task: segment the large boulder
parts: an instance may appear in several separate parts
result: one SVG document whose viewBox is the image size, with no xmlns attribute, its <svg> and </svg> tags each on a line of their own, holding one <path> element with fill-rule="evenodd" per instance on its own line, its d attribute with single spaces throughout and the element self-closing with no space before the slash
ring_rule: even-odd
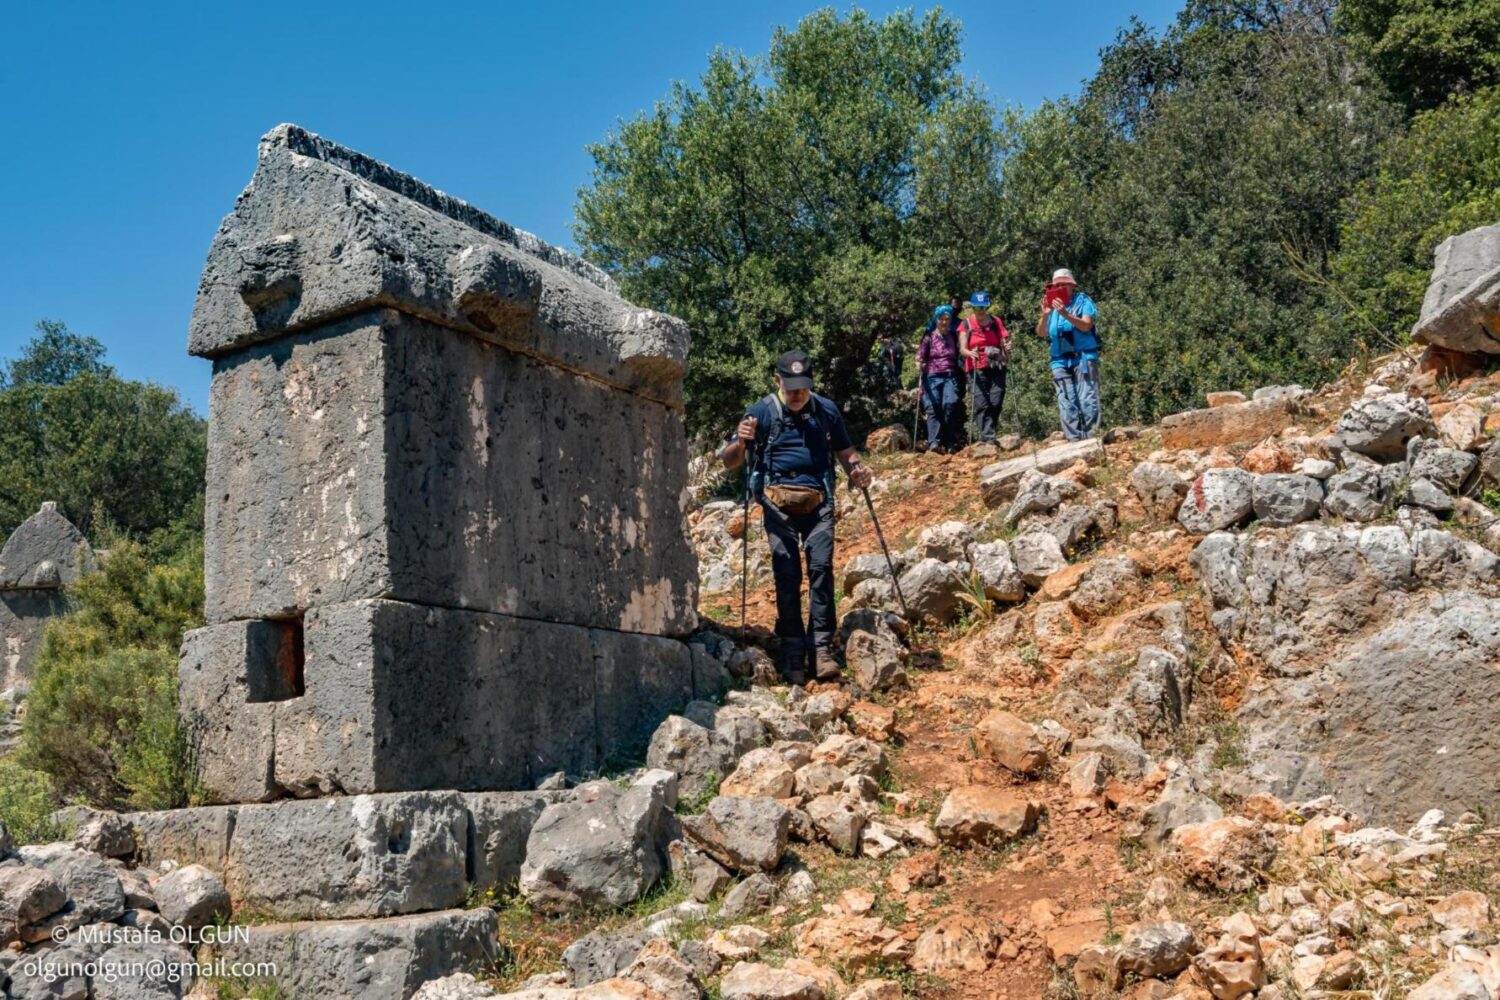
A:
<svg viewBox="0 0 1500 1000">
<path fill-rule="evenodd" d="M 1384 510 L 1385 500 L 1385 487 L 1378 471 L 1366 465 L 1355 465 L 1327 479 L 1325 485 L 1326 492 L 1321 508 L 1329 515 L 1359 522 L 1370 522 L 1379 517 Z"/>
<path fill-rule="evenodd" d="M 820 836 L 826 840 L 835 850 L 846 855 L 858 854 L 861 835 L 867 823 L 866 818 L 857 801 L 845 794 L 830 794 L 816 797 L 807 803 L 806 810 Z"/>
<path fill-rule="evenodd" d="M 201 928 L 229 916 L 231 908 L 230 896 L 222 881 L 212 872 L 202 865 L 190 864 L 174 870 L 163 877 L 156 885 L 155 894 L 158 910 L 165 919 L 174 925 L 191 928 Z"/>
<path fill-rule="evenodd" d="M 933 559 L 949 563 L 966 561 L 968 547 L 973 542 L 974 529 L 964 521 L 950 520 L 923 529 L 919 534 L 915 546 L 917 559 Z"/>
<path fill-rule="evenodd" d="M 910 962 L 913 970 L 935 976 L 960 976 L 964 973 L 984 973 L 996 958 L 1003 943 L 1002 924 L 979 917 L 966 915 L 957 915 L 945 918 L 927 929 L 915 942 Z"/>
<path fill-rule="evenodd" d="M 1253 489 L 1253 506 L 1256 517 L 1267 526 L 1282 527 L 1313 519 L 1318 515 L 1324 496 L 1323 484 L 1310 476 L 1288 473 L 1272 473 L 1256 477 Z"/>
<path fill-rule="evenodd" d="M 912 442 L 909 431 L 903 425 L 890 425 L 872 431 L 866 439 L 865 450 L 872 454 L 911 450 Z"/>
<path fill-rule="evenodd" d="M 1500 250 L 1500 224 L 1477 228 L 1451 237 L 1438 244 L 1434 254 L 1434 267 L 1419 318 L 1412 331 L 1413 341 L 1468 353 L 1500 354 Z"/>
<path fill-rule="evenodd" d="M 648 746 L 646 758 L 646 766 L 672 771 L 678 775 L 679 794 L 690 801 L 696 800 L 709 789 L 714 787 L 733 769 L 735 757 L 732 746 L 714 730 L 686 717 L 674 715 L 668 717 L 658 726 Z"/>
<path fill-rule="evenodd" d="M 691 842 L 726 867 L 739 872 L 774 871 L 779 865 L 788 841 L 791 819 L 790 810 L 774 799 L 719 796 L 713 800 L 703 815 L 683 817 L 682 824 L 684 833 Z"/>
<path fill-rule="evenodd" d="M 1198 886 L 1226 893 L 1248 892 L 1265 881 L 1266 872 L 1277 853 L 1276 841 L 1273 835 L 1255 820 L 1242 816 L 1230 816 L 1206 822 L 1178 827 L 1170 836 L 1171 847 L 1188 881 Z"/>
<path fill-rule="evenodd" d="M 900 580 L 900 590 L 912 615 L 919 620 L 935 624 L 945 623 L 955 615 L 962 605 L 960 595 L 967 582 L 953 564 L 926 557 L 905 571 Z"/>
<path fill-rule="evenodd" d="M 941 807 L 934 828 L 939 840 L 955 846 L 995 843 L 1015 839 L 1035 830 L 1040 810 L 1037 803 L 1010 790 L 986 786 L 969 785 L 958 788 L 949 793 Z"/>
<path fill-rule="evenodd" d="M 1094 560 L 1087 564 L 1069 601 L 1069 607 L 1075 612 L 1091 620 L 1098 619 L 1110 614 L 1140 595 L 1144 583 L 1141 571 L 1135 560 L 1127 556 L 1112 556 Z"/>
<path fill-rule="evenodd" d="M 55 913 L 67 904 L 67 896 L 61 885 L 45 871 L 24 864 L 8 863 L 0 865 L 0 949 L 21 937 L 22 929 Z"/>
<path fill-rule="evenodd" d="M 867 580 L 888 578 L 889 572 L 884 556 L 878 552 L 855 556 L 844 564 L 841 587 L 845 594 L 852 594 L 859 585 Z"/>
<path fill-rule="evenodd" d="M 1500 656 L 1500 599 L 1484 596 L 1496 580 L 1496 557 L 1481 546 L 1437 529 L 1314 523 L 1238 537 L 1223 533 L 1208 536 L 1193 552 L 1190 562 L 1213 606 L 1211 621 L 1222 640 L 1258 664 L 1262 679 L 1238 712 L 1249 790 L 1267 790 L 1290 802 L 1330 793 L 1361 815 L 1387 822 L 1415 820 L 1426 809 L 1500 808 L 1500 796 L 1487 776 L 1500 772 L 1500 755 L 1492 736 L 1500 727 L 1500 677 L 1491 666 Z"/>
<path fill-rule="evenodd" d="M 986 596 L 993 601 L 1017 602 L 1024 599 L 1027 593 L 1024 579 L 1012 558 L 1008 544 L 1001 539 L 988 542 L 975 544 L 969 549 L 972 568 L 984 584 Z"/>
<path fill-rule="evenodd" d="M 1117 982 L 1122 983 L 1132 976 L 1137 981 L 1176 975 L 1186 969 L 1194 956 L 1200 949 L 1191 928 L 1181 922 L 1167 922 L 1136 925 L 1127 930 L 1115 952 L 1114 961 Z"/>
<path fill-rule="evenodd" d="M 1008 711 L 996 710 L 982 718 L 975 728 L 979 748 L 992 760 L 1016 774 L 1035 775 L 1045 767 L 1049 759 L 1049 754 L 1038 736 L 1036 727 Z"/>
<path fill-rule="evenodd" d="M 1080 461 L 1093 465 L 1105 460 L 1105 451 L 1101 441 L 1091 438 L 1085 440 L 1056 445 L 1031 454 L 1004 460 L 982 468 L 980 488 L 983 500 L 988 507 L 995 508 L 1008 504 L 1013 498 L 1025 473 L 1034 469 L 1047 474 L 1059 473 Z"/>
<path fill-rule="evenodd" d="M 1410 474 L 1413 479 L 1426 479 L 1447 493 L 1457 495 L 1462 491 L 1479 464 L 1479 457 L 1469 452 L 1453 448 L 1434 445 L 1417 448 L 1411 467 Z"/>
<path fill-rule="evenodd" d="M 1015 524 L 1028 514 L 1037 513 L 1049 513 L 1079 493 L 1079 486 L 1071 480 L 1047 474 L 1037 469 L 1030 469 L 1022 476 L 1018 484 L 1016 495 L 1005 515 L 1006 524 Z"/>
<path fill-rule="evenodd" d="M 1340 418 L 1337 431 L 1338 437 L 1344 447 L 1380 461 L 1396 461 L 1405 457 L 1408 443 L 1414 437 L 1435 437 L 1437 430 L 1425 401 L 1400 393 L 1388 394 L 1356 400 Z"/>
<path fill-rule="evenodd" d="M 1192 534 L 1206 534 L 1236 525 L 1250 516 L 1254 508 L 1254 475 L 1237 468 L 1214 468 L 1206 471 L 1192 484 L 1178 512 L 1178 522 Z"/>
<path fill-rule="evenodd" d="M 626 928 L 618 931 L 596 930 L 572 942 L 563 952 L 561 961 L 574 988 L 584 988 L 618 976 L 631 966 L 650 939 L 644 930 Z"/>
<path fill-rule="evenodd" d="M 1015 563 L 1016 568 L 1025 584 L 1037 589 L 1050 576 L 1068 565 L 1063 546 L 1053 533 L 1043 530 L 1029 530 L 1010 541 L 1010 553 Z"/>
<path fill-rule="evenodd" d="M 793 793 L 795 781 L 793 770 L 782 754 L 773 748 L 766 747 L 753 749 L 740 759 L 736 768 L 724 781 L 720 788 L 721 795 L 749 798 L 767 798 L 782 799 L 790 797 Z"/>
<path fill-rule="evenodd" d="M 1163 520 L 1175 519 L 1192 480 L 1169 466 L 1148 461 L 1137 464 L 1131 473 L 1130 484 L 1148 513 Z"/>
<path fill-rule="evenodd" d="M 725 973 L 720 983 L 719 994 L 722 1000 L 825 1000 L 826 993 L 815 978 L 782 968 L 776 968 L 765 964 L 741 961 Z"/>
<path fill-rule="evenodd" d="M 56 843 L 21 847 L 17 853 L 23 864 L 42 870 L 60 885 L 68 898 L 67 904 L 49 918 L 49 922 L 71 929 L 95 922 L 113 921 L 125 912 L 125 898 L 123 884 L 115 868 L 102 857 L 67 844 Z"/>
<path fill-rule="evenodd" d="M 519 882 L 520 892 L 536 910 L 555 913 L 590 907 L 619 907 L 640 899 L 664 871 L 660 848 L 664 823 L 671 811 L 669 783 L 645 778 L 624 791 L 610 781 L 595 781 L 579 786 L 569 800 L 548 805 L 531 830 Z"/>
<path fill-rule="evenodd" d="M 881 691 L 899 684 L 905 680 L 904 662 L 905 650 L 893 636 L 861 630 L 856 630 L 850 634 L 845 647 L 845 658 L 850 671 L 861 688 L 869 692 Z"/>
</svg>

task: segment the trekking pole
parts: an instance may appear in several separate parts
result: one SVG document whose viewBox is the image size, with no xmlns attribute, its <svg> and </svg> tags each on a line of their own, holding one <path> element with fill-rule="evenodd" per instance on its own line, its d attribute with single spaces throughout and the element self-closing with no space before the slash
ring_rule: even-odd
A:
<svg viewBox="0 0 1500 1000">
<path fill-rule="evenodd" d="M 748 555 L 750 528 L 749 530 L 749 511 L 752 488 L 752 471 L 754 467 L 753 447 L 746 445 L 745 478 L 742 508 L 742 562 L 741 585 L 741 642 L 746 635 L 747 623 Z"/>
<path fill-rule="evenodd" d="M 909 625 L 914 624 L 899 584 L 898 576 L 877 516 L 867 487 L 860 488 L 869 509 L 874 529 L 880 544 L 891 575 L 893 585 L 902 608 L 903 616 Z"/>
<path fill-rule="evenodd" d="M 914 452 L 918 451 L 919 429 L 922 399 L 923 390 L 920 384 L 917 387 L 916 401 L 914 409 L 914 416 L 912 442 Z"/>
</svg>

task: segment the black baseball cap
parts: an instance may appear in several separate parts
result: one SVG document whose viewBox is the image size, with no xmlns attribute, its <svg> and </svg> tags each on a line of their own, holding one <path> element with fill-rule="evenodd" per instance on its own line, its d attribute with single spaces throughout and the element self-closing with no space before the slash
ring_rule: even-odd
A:
<svg viewBox="0 0 1500 1000">
<path fill-rule="evenodd" d="M 777 360 L 776 373 L 781 376 L 783 387 L 787 389 L 811 389 L 813 385 L 813 368 L 811 360 L 805 352 L 794 350 L 785 353 Z"/>
</svg>

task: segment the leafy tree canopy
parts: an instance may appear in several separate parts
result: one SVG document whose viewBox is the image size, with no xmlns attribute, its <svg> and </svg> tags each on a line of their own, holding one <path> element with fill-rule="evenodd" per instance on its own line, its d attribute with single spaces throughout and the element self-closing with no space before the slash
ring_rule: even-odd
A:
<svg viewBox="0 0 1500 1000">
<path fill-rule="evenodd" d="M 960 33 L 956 20 L 936 11 L 919 16 L 907 11 L 878 20 L 857 9 L 844 16 L 826 9 L 808 16 L 793 30 L 777 30 L 766 57 L 716 51 L 697 86 L 678 85 L 655 109 L 623 124 L 590 150 L 595 162 L 592 184 L 579 193 L 577 237 L 586 255 L 619 276 L 628 298 L 687 319 L 696 334 L 687 382 L 691 422 L 698 428 L 720 425 L 768 387 L 772 362 L 779 353 L 799 345 L 823 362 L 823 385 L 848 400 L 879 333 L 910 328 L 912 317 L 995 254 L 994 234 L 985 223 L 994 199 L 998 147 L 990 105 L 958 72 Z"/>
<path fill-rule="evenodd" d="M 1338 19 L 1355 42 L 1360 53 L 1369 60 L 1393 92 L 1413 110 L 1440 107 L 1451 95 L 1467 94 L 1500 82 L 1500 0 L 1341 0 Z"/>
<path fill-rule="evenodd" d="M 43 319 L 36 324 L 37 336 L 24 347 L 21 356 L 7 363 L 0 381 L 0 388 L 24 385 L 60 386 L 82 373 L 108 377 L 114 372 L 104 361 L 105 347 L 98 339 L 71 332 L 63 322 Z"/>
<path fill-rule="evenodd" d="M 95 339 L 71 334 L 61 323 L 42 323 L 39 334 L 7 368 L 9 386 L 0 391 L 0 532 L 6 534 L 47 500 L 56 500 L 63 512 L 93 538 L 105 524 L 138 538 L 194 518 L 201 524 L 206 441 L 206 423 L 183 404 L 175 390 L 120 378 L 103 362 L 103 348 Z"/>
</svg>

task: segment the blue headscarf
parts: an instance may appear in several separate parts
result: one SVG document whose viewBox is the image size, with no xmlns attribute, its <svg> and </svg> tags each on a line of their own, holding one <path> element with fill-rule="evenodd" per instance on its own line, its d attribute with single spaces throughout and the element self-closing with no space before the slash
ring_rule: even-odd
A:
<svg viewBox="0 0 1500 1000">
<path fill-rule="evenodd" d="M 953 310 L 950 305 L 945 304 L 936 308 L 933 313 L 933 322 L 936 323 L 941 316 L 945 314 L 952 316 Z"/>
</svg>

